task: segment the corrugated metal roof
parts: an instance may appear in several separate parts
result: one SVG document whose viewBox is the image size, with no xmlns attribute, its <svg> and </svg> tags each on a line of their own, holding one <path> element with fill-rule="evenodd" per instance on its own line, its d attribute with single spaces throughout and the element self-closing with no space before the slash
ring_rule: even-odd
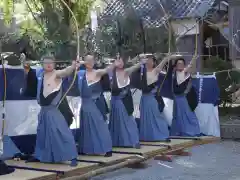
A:
<svg viewBox="0 0 240 180">
<path fill-rule="evenodd" d="M 190 17 L 201 17 L 205 16 L 207 12 L 211 9 L 215 1 L 216 0 L 175 0 L 172 7 L 169 11 L 173 16 L 173 17 L 177 18 Z M 166 1 L 169 2 L 171 1 Z"/>
<path fill-rule="evenodd" d="M 109 2 L 103 13 L 101 14 L 101 18 L 114 16 L 124 16 L 127 14 L 126 11 L 134 11 L 137 16 L 142 19 L 145 26 L 152 26 L 157 27 L 162 25 L 166 21 L 166 17 L 164 16 L 164 12 L 162 8 L 167 12 L 174 18 L 198 17 L 204 17 L 207 13 L 212 7 L 217 0 L 114 0 Z"/>
</svg>

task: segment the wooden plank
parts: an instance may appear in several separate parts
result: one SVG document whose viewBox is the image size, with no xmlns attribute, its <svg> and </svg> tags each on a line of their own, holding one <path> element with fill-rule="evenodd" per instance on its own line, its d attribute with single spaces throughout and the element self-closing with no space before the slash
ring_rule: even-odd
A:
<svg viewBox="0 0 240 180">
<path fill-rule="evenodd" d="M 100 162 L 104 164 L 110 164 L 117 163 L 121 161 L 123 161 L 127 159 L 130 159 L 136 157 L 135 155 L 121 154 L 114 153 L 113 152 L 112 157 L 97 156 L 83 155 L 78 157 L 79 160 L 92 161 L 96 161 Z"/>
<path fill-rule="evenodd" d="M 191 145 L 193 144 L 193 140 L 189 140 L 175 139 L 171 139 L 171 142 L 141 142 L 141 145 L 157 145 L 162 146 L 160 145 L 166 146 L 170 146 L 171 148 L 175 148 L 184 146 Z"/>
<path fill-rule="evenodd" d="M 76 169 L 85 168 L 87 167 L 97 165 L 93 163 L 88 163 L 80 162 L 77 167 L 72 167 L 70 166 L 70 162 L 56 164 L 44 163 L 34 162 L 36 163 L 25 163 L 25 161 L 20 161 L 8 160 L 4 162 L 8 165 L 21 166 L 21 167 L 36 168 L 49 170 L 60 171 L 66 172 L 64 171 L 70 171 Z"/>
<path fill-rule="evenodd" d="M 39 179 L 45 180 L 49 178 L 47 177 L 51 177 L 56 179 L 56 175 L 55 173 L 41 172 L 36 171 L 24 170 L 15 169 L 15 171 L 13 173 L 5 175 L 0 176 L 0 180 L 28 180 L 37 179 L 41 180 Z"/>
<path fill-rule="evenodd" d="M 201 140 L 217 140 L 215 141 L 222 139 L 220 137 L 210 136 L 201 136 Z"/>
<path fill-rule="evenodd" d="M 140 149 L 132 148 L 113 148 L 113 152 L 116 153 L 129 153 L 141 155 L 147 156 L 150 155 L 160 153 L 168 149 L 165 147 L 148 146 L 146 146 L 142 145 Z"/>
<path fill-rule="evenodd" d="M 182 136 L 184 137 L 178 136 L 172 136 L 174 140 L 175 139 L 181 139 L 182 137 L 182 140 L 216 140 L 221 138 L 219 137 L 210 136 L 206 136 L 192 137 L 186 137 Z M 172 139 L 171 136 L 170 138 Z"/>
<path fill-rule="evenodd" d="M 195 141 L 195 145 L 199 145 L 213 143 L 218 142 L 222 139 L 220 137 L 208 136 L 202 136 L 200 141 Z"/>
<path fill-rule="evenodd" d="M 194 137 L 186 136 L 170 136 L 170 139 L 176 139 L 189 140 L 201 140 L 201 136 L 197 137 L 196 135 L 196 137 L 192 136 Z"/>
<path fill-rule="evenodd" d="M 152 145 L 157 145 L 161 146 L 161 145 L 165 146 L 168 145 L 172 147 L 187 144 L 185 143 L 190 143 L 194 142 L 192 140 L 178 139 L 171 139 L 171 142 L 141 142 L 142 145 L 149 145 L 154 144 Z"/>
<path fill-rule="evenodd" d="M 98 167 L 98 164 L 94 163 L 89 163 L 79 162 L 78 165 L 79 166 L 73 167 L 70 166 L 70 162 L 56 164 L 40 163 L 39 162 L 33 163 L 25 163 L 25 161 L 20 161 L 8 160 L 4 162 L 8 165 L 23 167 L 30 168 L 45 170 L 51 170 L 64 172 L 64 175 L 59 175 L 64 177 L 81 174 L 86 172 L 86 171 L 94 169 Z"/>
</svg>

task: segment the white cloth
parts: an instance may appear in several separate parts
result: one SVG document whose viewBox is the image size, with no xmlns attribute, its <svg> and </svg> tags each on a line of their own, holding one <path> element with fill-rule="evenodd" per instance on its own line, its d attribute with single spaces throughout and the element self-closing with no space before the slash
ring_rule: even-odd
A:
<svg viewBox="0 0 240 180">
<path fill-rule="evenodd" d="M 124 75 L 116 74 L 117 78 L 116 76 L 118 88 L 123 88 L 129 85 L 130 84 L 130 80 L 129 76 L 127 77 L 120 77 Z"/>
<path fill-rule="evenodd" d="M 167 98 L 163 98 L 165 105 L 163 112 L 165 119 L 167 122 L 170 127 L 172 123 L 173 113 L 173 100 Z"/>
<path fill-rule="evenodd" d="M 6 101 L 6 115 L 5 134 L 6 134 L 10 136 L 15 136 L 29 134 L 36 134 L 36 130 L 38 122 L 38 114 L 40 110 L 40 106 L 38 104 L 36 100 L 28 100 L 20 101 L 22 100 L 17 101 L 14 100 L 10 101 Z"/>
<path fill-rule="evenodd" d="M 1 135 L 0 137 L 0 158 L 2 156 L 3 152 L 3 140 Z"/>
<path fill-rule="evenodd" d="M 80 127 L 80 117 L 79 119 L 80 115 L 81 103 L 81 98 L 79 97 L 72 97 L 68 96 L 67 99 L 70 107 L 74 115 L 73 123 L 71 124 L 70 129 L 76 129 Z"/>
<path fill-rule="evenodd" d="M 14 136 L 24 135 L 31 134 L 36 134 L 37 127 L 38 121 L 38 114 L 40 110 L 40 106 L 38 104 L 36 100 L 10 100 L 5 102 L 7 103 L 5 104 L 6 108 L 5 135 Z M 69 105 L 73 112 L 74 116 L 74 120 L 71 126 L 69 127 L 72 129 L 79 128 L 79 115 L 81 104 L 81 98 L 79 97 L 67 97 L 69 104 Z M 1 100 L 0 103 L 0 114 L 2 109 L 1 104 Z M 0 121 L 0 126 L 1 130 L 2 122 L 1 124 L 2 118 Z"/>
<path fill-rule="evenodd" d="M 156 82 L 157 82 L 158 78 L 158 74 L 154 71 L 150 71 L 152 72 L 147 72 L 147 85 L 150 85 Z"/>
<path fill-rule="evenodd" d="M 176 71 L 176 76 L 178 85 L 182 83 L 191 76 L 189 75 L 191 74 L 185 74 L 187 73 L 183 71 L 179 72 L 181 71 Z"/>
<path fill-rule="evenodd" d="M 195 110 L 196 115 L 199 121 L 200 129 L 202 134 L 218 137 L 220 137 L 220 127 L 218 110 L 218 106 L 214 106 L 213 104 L 201 103 L 200 102 Z"/>
<path fill-rule="evenodd" d="M 51 74 L 48 75 L 50 76 L 44 76 L 43 83 L 43 96 L 46 97 L 51 94 L 57 91 L 59 91 L 60 87 L 61 89 L 62 80 L 58 79 L 57 79 L 55 71 Z"/>
</svg>

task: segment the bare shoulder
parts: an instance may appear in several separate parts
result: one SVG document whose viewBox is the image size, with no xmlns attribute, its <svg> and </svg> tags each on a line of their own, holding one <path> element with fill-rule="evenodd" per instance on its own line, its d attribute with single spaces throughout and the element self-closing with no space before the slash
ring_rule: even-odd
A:
<svg viewBox="0 0 240 180">
<path fill-rule="evenodd" d="M 61 74 L 61 70 L 58 70 L 54 69 L 53 72 L 48 74 L 47 76 L 48 76 L 51 77 L 49 76 L 56 78 L 58 78 L 58 75 Z"/>
<path fill-rule="evenodd" d="M 103 69 L 96 69 L 92 72 L 98 73 L 103 71 Z"/>
</svg>

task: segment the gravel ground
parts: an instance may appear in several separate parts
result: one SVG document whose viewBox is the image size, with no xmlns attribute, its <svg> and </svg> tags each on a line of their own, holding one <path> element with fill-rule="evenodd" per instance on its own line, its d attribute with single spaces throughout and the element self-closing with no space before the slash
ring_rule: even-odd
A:
<svg viewBox="0 0 240 180">
<path fill-rule="evenodd" d="M 191 152 L 194 154 L 190 157 L 181 157 L 175 158 L 173 162 L 165 162 L 150 160 L 147 163 L 147 167 L 143 169 L 136 169 L 124 168 L 117 171 L 96 177 L 95 177 L 90 180 L 240 180 L 240 142 L 232 141 L 225 141 L 215 144 L 210 144 L 192 148 Z"/>
</svg>

